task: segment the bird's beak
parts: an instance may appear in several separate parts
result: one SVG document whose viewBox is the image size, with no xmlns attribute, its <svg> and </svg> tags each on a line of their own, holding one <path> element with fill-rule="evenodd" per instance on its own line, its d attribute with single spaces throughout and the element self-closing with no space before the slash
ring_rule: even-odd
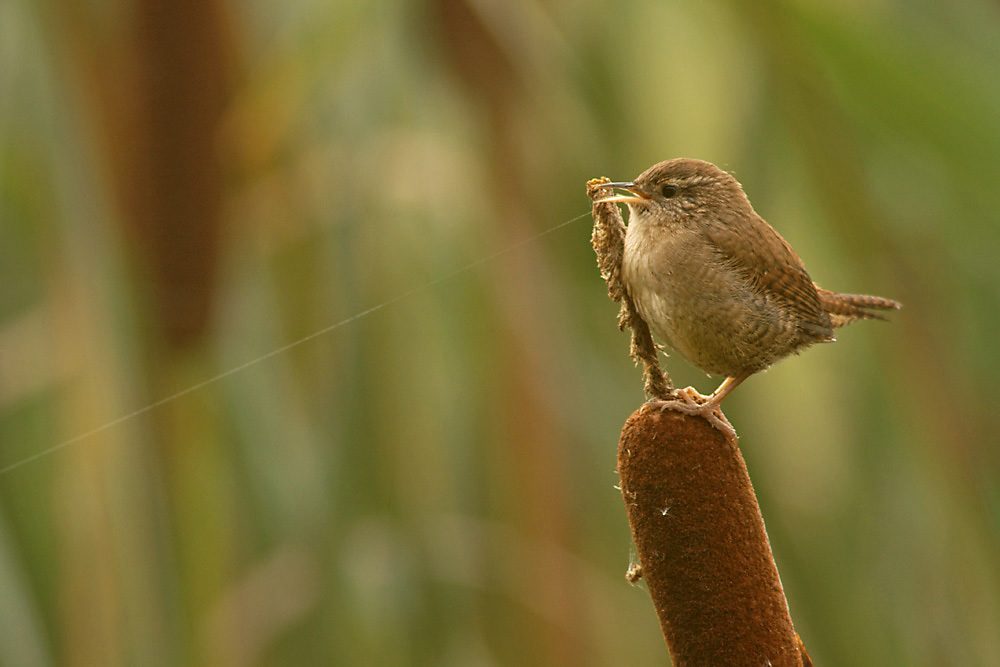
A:
<svg viewBox="0 0 1000 667">
<path fill-rule="evenodd" d="M 620 189 L 628 191 L 631 195 L 621 194 L 617 194 L 597 200 L 595 203 L 608 203 L 615 202 L 631 204 L 641 204 L 650 199 L 650 197 L 639 190 L 634 182 L 615 182 L 602 184 L 599 187 Z"/>
</svg>

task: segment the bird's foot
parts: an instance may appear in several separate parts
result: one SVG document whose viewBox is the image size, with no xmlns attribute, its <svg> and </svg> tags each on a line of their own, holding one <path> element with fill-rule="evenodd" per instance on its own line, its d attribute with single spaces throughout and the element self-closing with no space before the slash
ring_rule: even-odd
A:
<svg viewBox="0 0 1000 667">
<path fill-rule="evenodd" d="M 647 404 L 662 411 L 671 410 L 691 415 L 700 416 L 705 419 L 715 428 L 724 434 L 729 440 L 737 441 L 737 435 L 735 430 L 722 411 L 718 402 L 711 400 L 713 397 L 702 395 L 691 386 L 681 389 L 675 389 L 671 397 L 665 400 L 651 400 Z"/>
</svg>

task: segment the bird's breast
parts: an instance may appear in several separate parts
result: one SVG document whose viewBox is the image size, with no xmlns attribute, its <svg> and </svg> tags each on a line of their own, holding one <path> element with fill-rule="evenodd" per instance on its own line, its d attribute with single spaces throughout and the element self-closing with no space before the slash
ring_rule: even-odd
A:
<svg viewBox="0 0 1000 667">
<path fill-rule="evenodd" d="M 623 278 L 633 303 L 655 336 L 703 371 L 715 375 L 733 376 L 745 371 L 761 370 L 788 352 L 798 335 L 794 323 L 786 321 L 782 311 L 755 286 L 750 283 L 746 275 L 724 260 L 696 229 L 673 229 L 630 223 L 626 233 L 623 261 Z"/>
<path fill-rule="evenodd" d="M 688 313 L 704 300 L 704 289 L 699 290 L 698 285 L 712 282 L 713 262 L 687 230 L 668 231 L 662 228 L 653 228 L 640 224 L 629 224 L 626 235 L 623 262 L 623 277 L 630 295 L 640 314 L 650 327 L 653 333 L 665 343 L 693 361 L 689 356 Z"/>
</svg>

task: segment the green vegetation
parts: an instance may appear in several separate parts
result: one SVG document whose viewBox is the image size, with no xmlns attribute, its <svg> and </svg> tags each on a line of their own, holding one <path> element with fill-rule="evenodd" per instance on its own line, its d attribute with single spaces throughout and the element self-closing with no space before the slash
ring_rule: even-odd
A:
<svg viewBox="0 0 1000 667">
<path fill-rule="evenodd" d="M 466 0 L 414 2 L 201 2 L 14 0 L 0 5 L 0 484 L 0 665 L 642 665 L 663 663 L 667 654 L 647 593 L 626 583 L 628 528 L 613 469 L 619 428 L 644 396 L 595 263 L 584 183 L 596 175 L 624 181 L 669 156 L 698 157 L 735 172 L 759 212 L 801 253 L 816 282 L 833 290 L 884 295 L 905 303 L 889 324 L 867 323 L 745 382 L 726 403 L 756 488 L 797 629 L 817 665 L 989 665 L 1000 656 L 1000 363 L 1000 8 L 994 3 L 888 2 L 494 3 Z M 718 383 L 671 357 L 664 363 L 676 383 L 710 391 Z M 183 394 L 94 433 L 89 432 L 178 393 Z M 277 354 L 261 357 L 326 328 L 332 329 Z"/>
</svg>

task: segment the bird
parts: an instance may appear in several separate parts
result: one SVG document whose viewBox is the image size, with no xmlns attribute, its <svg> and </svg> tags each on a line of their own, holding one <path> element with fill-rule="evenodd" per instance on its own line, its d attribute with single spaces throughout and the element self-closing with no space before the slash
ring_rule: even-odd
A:
<svg viewBox="0 0 1000 667">
<path fill-rule="evenodd" d="M 784 358 L 817 343 L 835 341 L 834 330 L 861 319 L 887 319 L 880 311 L 900 309 L 900 302 L 876 296 L 838 293 L 818 287 L 811 279 L 798 253 L 755 211 L 737 178 L 708 161 L 679 158 L 656 163 L 632 181 L 601 184 L 619 191 L 597 201 L 625 203 L 629 210 L 622 264 L 622 279 L 628 295 L 655 337 L 703 372 L 726 378 L 707 398 L 688 387 L 662 406 L 705 417 L 724 430 L 732 430 L 721 413 L 720 403 L 743 381 Z"/>
</svg>

